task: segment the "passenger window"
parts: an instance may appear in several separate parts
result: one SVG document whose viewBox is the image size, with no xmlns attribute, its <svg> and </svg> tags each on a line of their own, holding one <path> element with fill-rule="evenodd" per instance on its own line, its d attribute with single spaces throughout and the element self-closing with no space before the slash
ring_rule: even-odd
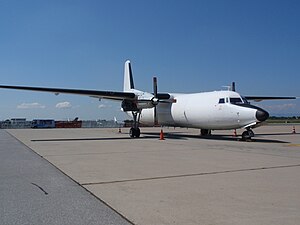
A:
<svg viewBox="0 0 300 225">
<path fill-rule="evenodd" d="M 225 103 L 225 99 L 224 98 L 220 98 L 219 100 L 219 104 L 221 104 Z"/>
</svg>

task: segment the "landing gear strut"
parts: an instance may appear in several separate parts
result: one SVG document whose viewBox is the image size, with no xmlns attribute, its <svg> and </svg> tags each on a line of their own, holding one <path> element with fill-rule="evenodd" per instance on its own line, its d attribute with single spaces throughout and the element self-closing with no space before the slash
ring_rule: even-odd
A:
<svg viewBox="0 0 300 225">
<path fill-rule="evenodd" d="M 138 128 L 141 112 L 142 111 L 133 111 L 132 113 L 134 122 L 133 127 L 130 128 L 130 130 L 129 134 L 131 138 L 139 138 L 140 136 L 140 131 L 139 126 Z"/>
<path fill-rule="evenodd" d="M 251 141 L 251 138 L 254 137 L 254 133 L 250 128 L 246 128 L 248 129 L 242 133 L 242 140 L 245 141 Z"/>
</svg>

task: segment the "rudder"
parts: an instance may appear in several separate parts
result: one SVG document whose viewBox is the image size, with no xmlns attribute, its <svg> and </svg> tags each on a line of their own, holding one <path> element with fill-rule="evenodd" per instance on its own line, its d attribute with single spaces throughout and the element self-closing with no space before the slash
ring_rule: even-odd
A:
<svg viewBox="0 0 300 225">
<path fill-rule="evenodd" d="M 126 92 L 130 92 L 133 88 L 134 90 L 134 83 L 132 73 L 131 65 L 129 60 L 128 59 L 125 63 L 124 68 L 124 82 L 123 91 Z"/>
</svg>

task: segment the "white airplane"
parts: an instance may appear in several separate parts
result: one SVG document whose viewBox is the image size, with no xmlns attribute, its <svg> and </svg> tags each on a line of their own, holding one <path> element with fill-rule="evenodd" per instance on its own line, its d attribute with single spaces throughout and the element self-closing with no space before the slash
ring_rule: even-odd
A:
<svg viewBox="0 0 300 225">
<path fill-rule="evenodd" d="M 285 99 L 294 99 L 297 97 L 272 97 L 250 96 L 242 96 L 235 91 L 234 82 L 231 90 L 195 93 L 190 94 L 168 93 L 158 93 L 157 88 L 157 80 L 155 76 L 153 79 L 153 94 L 135 89 L 130 62 L 129 60 L 125 62 L 124 71 L 124 81 L 123 92 L 90 90 L 55 88 L 16 86 L 0 85 L 0 88 L 24 90 L 48 92 L 52 92 L 56 94 L 62 93 L 84 95 L 101 99 L 102 98 L 122 101 L 121 107 L 124 112 L 133 117 L 134 122 L 133 126 L 130 130 L 130 137 L 135 138 L 140 137 L 140 133 L 139 124 L 157 125 L 166 126 L 197 128 L 201 129 L 201 135 L 210 135 L 212 130 L 225 130 L 243 128 L 247 130 L 242 133 L 242 140 L 251 139 L 254 135 L 252 129 L 258 126 L 269 117 L 268 112 L 256 106 L 251 105 L 248 100 L 260 101 L 262 100 Z"/>
</svg>

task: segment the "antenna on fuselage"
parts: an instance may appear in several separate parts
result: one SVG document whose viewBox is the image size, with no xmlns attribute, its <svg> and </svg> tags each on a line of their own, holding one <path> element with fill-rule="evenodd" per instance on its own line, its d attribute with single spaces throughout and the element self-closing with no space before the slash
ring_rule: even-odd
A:
<svg viewBox="0 0 300 225">
<path fill-rule="evenodd" d="M 231 90 L 231 86 L 227 85 L 225 85 L 221 87 L 228 89 L 226 90 L 230 91 Z"/>
<path fill-rule="evenodd" d="M 222 86 L 222 87 L 227 88 L 228 91 L 234 91 L 235 93 L 236 89 L 235 86 L 235 82 L 231 82 L 233 83 L 229 86 L 230 85 L 226 86 Z"/>
<path fill-rule="evenodd" d="M 235 86 L 235 82 L 232 82 L 230 90 L 235 92 L 236 90 Z"/>
</svg>

